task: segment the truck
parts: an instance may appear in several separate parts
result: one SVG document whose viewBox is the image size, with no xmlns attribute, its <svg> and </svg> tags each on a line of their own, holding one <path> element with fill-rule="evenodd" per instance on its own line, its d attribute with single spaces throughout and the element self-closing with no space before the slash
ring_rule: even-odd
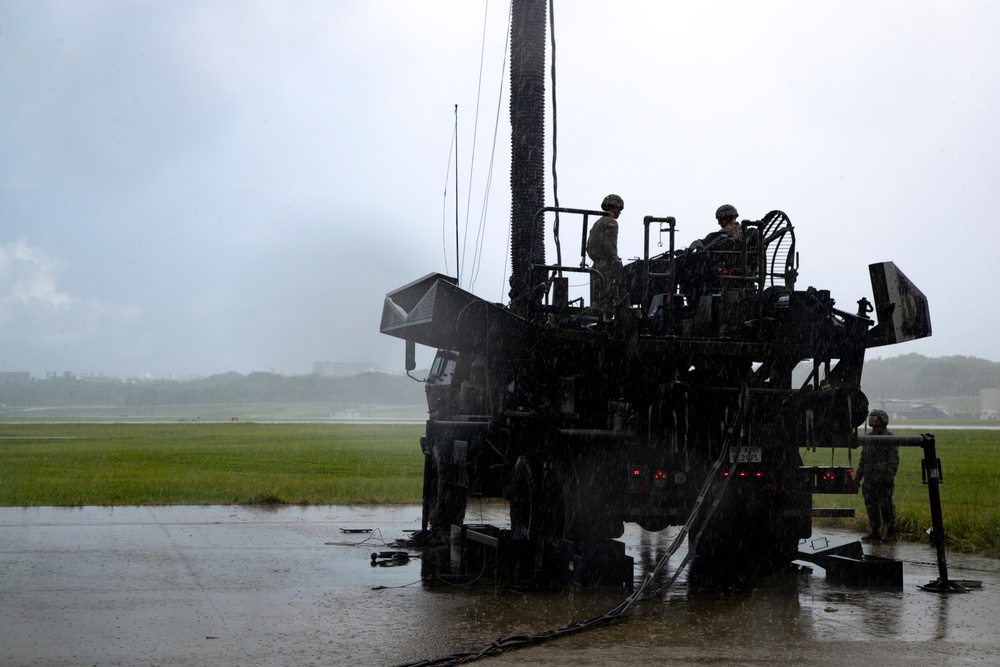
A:
<svg viewBox="0 0 1000 667">
<path fill-rule="evenodd" d="M 424 459 L 422 531 L 446 537 L 462 525 L 469 498 L 504 499 L 510 506 L 509 538 L 519 545 L 516 570 L 529 577 L 558 577 L 568 561 L 622 535 L 626 522 L 657 532 L 704 515 L 691 546 L 698 561 L 759 569 L 779 567 L 794 558 L 799 541 L 811 535 L 814 493 L 856 493 L 850 468 L 803 466 L 802 448 L 856 446 L 857 430 L 868 414 L 868 401 L 860 386 L 866 350 L 931 335 L 928 299 L 891 261 L 869 265 L 873 302 L 863 296 L 852 309 L 839 309 L 829 291 L 797 285 L 799 259 L 792 220 L 778 209 L 755 220 L 742 220 L 740 237 L 676 248 L 674 217 L 650 214 L 643 217 L 644 255 L 622 267 L 619 304 L 612 310 L 598 307 L 595 294 L 571 299 L 570 279 L 597 284 L 601 277 L 585 255 L 588 228 L 604 211 L 544 205 L 545 0 L 515 0 L 512 6 L 510 68 L 512 145 L 511 268 L 509 302 L 490 302 L 461 288 L 454 277 L 433 272 L 385 295 L 380 332 L 406 341 L 407 369 L 413 370 L 415 344 L 437 349 L 425 383 L 428 417 L 419 445 Z M 651 254 L 653 234 L 667 241 L 667 251 Z M 555 261 L 546 260 L 546 238 L 557 248 Z M 572 247 L 563 260 L 561 229 Z"/>
</svg>

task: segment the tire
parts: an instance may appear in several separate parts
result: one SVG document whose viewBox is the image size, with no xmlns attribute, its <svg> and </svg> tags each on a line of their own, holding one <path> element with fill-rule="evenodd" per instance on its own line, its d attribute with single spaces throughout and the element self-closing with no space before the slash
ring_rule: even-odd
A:
<svg viewBox="0 0 1000 667">
<path fill-rule="evenodd" d="M 695 554 L 702 567 L 710 569 L 718 568 L 753 575 L 765 574 L 782 570 L 793 560 L 797 551 L 798 539 L 794 534 L 795 526 L 783 518 L 777 507 L 765 507 L 763 502 L 753 496 L 748 497 L 735 493 L 731 487 L 723 491 L 726 495 L 715 512 L 708 520 L 695 546 Z M 748 506 L 756 506 L 748 512 Z"/>
<path fill-rule="evenodd" d="M 539 485 L 534 468 L 526 456 L 520 456 L 516 462 L 512 471 L 509 496 L 510 510 L 511 538 L 521 540 L 537 539 L 541 527 L 539 520 Z"/>
<path fill-rule="evenodd" d="M 457 476 L 457 471 L 453 470 L 450 457 L 445 454 L 440 444 L 434 444 L 425 463 L 425 500 L 430 528 L 435 534 L 448 535 L 452 525 L 462 526 L 467 503 L 467 490 L 450 482 Z"/>
</svg>

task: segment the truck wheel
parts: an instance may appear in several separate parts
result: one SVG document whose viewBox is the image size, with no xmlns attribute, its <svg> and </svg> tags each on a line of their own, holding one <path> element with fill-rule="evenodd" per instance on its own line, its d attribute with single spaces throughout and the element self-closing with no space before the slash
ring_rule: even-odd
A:
<svg viewBox="0 0 1000 667">
<path fill-rule="evenodd" d="M 526 456 L 520 456 L 516 462 L 511 475 L 510 498 L 510 511 L 511 533 L 513 539 L 536 539 L 539 528 L 539 496 L 538 485 L 533 467 Z"/>
<path fill-rule="evenodd" d="M 432 449 L 426 470 L 427 476 L 427 492 L 425 497 L 428 504 L 429 523 L 433 532 L 444 535 L 449 534 L 451 525 L 463 525 L 467 501 L 467 492 L 465 488 L 449 483 L 449 480 L 457 476 L 452 468 L 450 457 L 443 452 L 441 446 L 436 444 Z"/>
<path fill-rule="evenodd" d="M 532 464 L 527 457 L 522 456 L 516 461 L 511 477 L 510 498 L 510 513 L 512 537 L 516 539 L 531 539 L 558 545 L 566 535 L 567 518 L 572 521 L 573 507 L 567 505 L 567 494 L 572 492 L 563 476 L 552 470 L 543 470 L 536 464 Z"/>
<path fill-rule="evenodd" d="M 762 508 L 758 503 L 754 512 L 747 511 L 747 506 L 753 504 L 754 498 L 739 495 L 731 488 L 724 491 L 725 495 L 718 509 L 708 520 L 695 548 L 695 553 L 702 566 L 711 568 L 722 566 L 727 570 L 750 574 L 763 574 L 780 571 L 795 557 L 798 541 L 794 533 L 795 526 L 782 517 L 776 508 Z"/>
</svg>

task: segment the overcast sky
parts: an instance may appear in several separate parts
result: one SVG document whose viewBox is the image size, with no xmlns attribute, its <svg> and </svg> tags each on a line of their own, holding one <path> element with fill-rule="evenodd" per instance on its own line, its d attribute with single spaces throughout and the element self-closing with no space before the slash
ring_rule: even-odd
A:
<svg viewBox="0 0 1000 667">
<path fill-rule="evenodd" d="M 509 138 L 505 59 L 508 2 L 376 0 L 306 2 L 0 0 L 0 370 L 162 377 L 235 371 L 311 372 L 313 361 L 372 361 L 392 371 L 402 370 L 403 342 L 377 333 L 384 294 L 432 271 L 455 273 L 455 165 L 452 141 L 458 104 L 458 187 L 463 286 L 492 301 L 508 300 Z M 609 191 L 625 198 L 619 249 L 625 259 L 642 253 L 641 218 L 676 215 L 681 245 L 712 231 L 716 206 L 732 202 L 747 219 L 781 208 L 795 223 L 801 266 L 799 286 L 828 289 L 844 311 L 871 294 L 867 264 L 892 259 L 929 297 L 934 337 L 875 351 L 871 354 L 971 355 L 1000 362 L 996 219 L 1000 211 L 1000 46 L 1000 3 L 990 1 L 654 2 L 555 0 L 559 204 L 594 209 Z"/>
</svg>

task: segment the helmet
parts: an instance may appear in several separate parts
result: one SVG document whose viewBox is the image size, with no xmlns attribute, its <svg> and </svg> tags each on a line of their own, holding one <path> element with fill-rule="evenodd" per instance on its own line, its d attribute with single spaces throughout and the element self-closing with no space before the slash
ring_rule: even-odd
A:
<svg viewBox="0 0 1000 667">
<path fill-rule="evenodd" d="M 604 198 L 601 205 L 601 209 L 606 212 L 609 211 L 612 206 L 614 206 L 622 210 L 624 209 L 624 203 L 622 198 L 615 194 L 610 194 Z"/>
<path fill-rule="evenodd" d="M 884 425 L 888 425 L 888 415 L 885 411 L 878 409 L 870 411 L 869 417 L 873 416 L 880 419 Z"/>
<path fill-rule="evenodd" d="M 716 212 L 716 219 L 733 218 L 738 217 L 738 213 L 737 209 L 733 206 L 729 204 L 726 204 L 719 207 Z"/>
</svg>

